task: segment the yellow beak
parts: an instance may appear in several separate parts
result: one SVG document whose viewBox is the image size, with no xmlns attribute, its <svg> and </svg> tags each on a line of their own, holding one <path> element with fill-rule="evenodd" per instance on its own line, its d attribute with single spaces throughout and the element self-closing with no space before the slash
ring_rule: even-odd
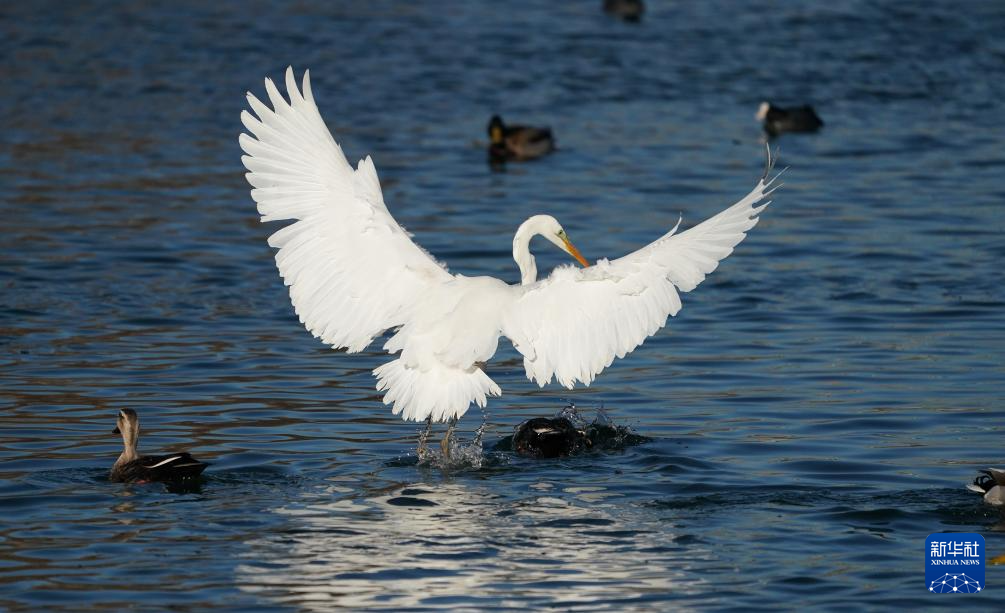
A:
<svg viewBox="0 0 1005 613">
<path fill-rule="evenodd" d="M 585 268 L 590 266 L 589 262 L 585 259 L 579 251 L 567 238 L 562 238 L 568 252 Z"/>
</svg>

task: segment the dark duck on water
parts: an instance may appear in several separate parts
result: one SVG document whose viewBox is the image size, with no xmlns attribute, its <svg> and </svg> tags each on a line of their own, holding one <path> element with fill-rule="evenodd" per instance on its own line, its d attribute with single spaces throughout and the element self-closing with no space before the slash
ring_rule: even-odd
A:
<svg viewBox="0 0 1005 613">
<path fill-rule="evenodd" d="M 502 451 L 512 451 L 522 456 L 534 458 L 558 458 L 572 456 L 591 451 L 619 451 L 631 446 L 637 445 L 650 441 L 647 437 L 632 432 L 630 428 L 609 423 L 606 417 L 599 413 L 594 422 L 586 423 L 573 408 L 564 411 L 554 418 L 536 418 L 525 421 L 517 426 L 512 437 L 508 437 L 496 445 L 496 449 Z"/>
<path fill-rule="evenodd" d="M 797 107 L 784 108 L 776 106 L 768 102 L 762 102 L 755 116 L 757 120 L 761 121 L 765 132 L 770 136 L 776 136 L 785 132 L 815 132 L 823 126 L 823 122 L 810 105 L 805 105 Z"/>
<path fill-rule="evenodd" d="M 993 468 L 979 471 L 983 474 L 978 476 L 972 484 L 968 484 L 968 489 L 983 496 L 985 502 L 994 506 L 1000 506 L 1005 505 L 1005 471 Z"/>
<path fill-rule="evenodd" d="M 565 417 L 556 418 L 537 418 L 526 421 L 518 426 L 512 440 L 513 449 L 517 454 L 533 457 L 548 458 L 565 457 L 590 448 L 592 443 L 584 429 L 578 427 Z"/>
<path fill-rule="evenodd" d="M 196 479 L 208 465 L 196 460 L 188 453 L 183 453 L 155 456 L 140 456 L 137 451 L 139 428 L 138 416 L 133 409 L 121 409 L 119 413 L 116 426 L 113 433 L 122 435 L 124 450 L 111 469 L 110 480 L 117 482 L 138 483 L 155 482 L 183 482 Z"/>
<path fill-rule="evenodd" d="M 556 148 L 550 128 L 544 127 L 518 126 L 507 126 L 497 114 L 491 118 L 488 128 L 488 133 L 490 138 L 489 157 L 491 162 L 516 161 L 528 160 L 544 156 L 551 152 Z"/>
<path fill-rule="evenodd" d="M 642 0 L 604 0 L 603 5 L 603 10 L 608 14 L 626 21 L 636 23 L 640 21 L 645 9 Z"/>
</svg>

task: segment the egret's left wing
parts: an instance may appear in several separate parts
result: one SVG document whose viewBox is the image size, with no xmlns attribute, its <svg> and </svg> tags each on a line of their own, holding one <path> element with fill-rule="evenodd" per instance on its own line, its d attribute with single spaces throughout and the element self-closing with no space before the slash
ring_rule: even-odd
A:
<svg viewBox="0 0 1005 613">
<path fill-rule="evenodd" d="M 239 135 L 252 196 L 264 221 L 293 221 L 269 237 L 269 244 L 277 249 L 276 262 L 301 321 L 313 334 L 327 344 L 353 352 L 360 351 L 385 330 L 405 324 L 411 316 L 414 305 L 432 289 L 453 279 L 393 218 L 385 204 L 374 164 L 368 156 L 353 169 L 325 124 L 314 101 L 307 72 L 299 88 L 290 67 L 286 72 L 287 101 L 269 78 L 265 84 L 271 108 L 249 93 L 248 101 L 257 118 L 245 110 L 240 118 L 250 134 Z"/>
<path fill-rule="evenodd" d="M 774 189 L 768 176 L 771 166 L 770 151 L 768 170 L 751 192 L 739 202 L 704 222 L 677 235 L 676 227 L 658 240 L 635 252 L 614 261 L 603 260 L 588 268 L 559 267 L 547 278 L 529 287 L 510 312 L 504 316 L 503 332 L 523 356 L 527 376 L 542 386 L 554 379 L 571 390 L 577 380 L 588 384 L 617 357 L 623 357 L 666 324 L 668 316 L 676 315 L 682 305 L 677 291 L 691 292 L 728 255 L 758 221 L 757 216 L 768 203 L 760 204 Z"/>
</svg>

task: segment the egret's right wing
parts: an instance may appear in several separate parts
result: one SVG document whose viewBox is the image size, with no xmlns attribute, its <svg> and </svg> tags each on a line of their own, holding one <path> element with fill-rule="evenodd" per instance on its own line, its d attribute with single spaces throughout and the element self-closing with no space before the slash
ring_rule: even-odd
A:
<svg viewBox="0 0 1005 613">
<path fill-rule="evenodd" d="M 253 136 L 241 133 L 239 143 L 247 155 L 242 157 L 262 221 L 298 220 L 272 234 L 268 243 L 278 249 L 276 261 L 300 320 L 316 337 L 336 348 L 360 351 L 385 330 L 405 323 L 412 305 L 430 286 L 451 280 L 451 275 L 414 242 L 386 209 L 374 164 L 368 156 L 353 170 L 322 119 L 312 96 L 308 71 L 304 75 L 301 93 L 294 79 L 292 68 L 286 70 L 287 103 L 270 78 L 264 81 L 272 109 L 248 92 L 248 102 L 258 118 L 243 110 L 242 123 Z"/>
<path fill-rule="evenodd" d="M 769 150 L 768 169 L 753 190 L 739 202 L 689 230 L 676 235 L 676 227 L 656 241 L 624 257 L 611 261 L 603 260 L 588 268 L 559 267 L 547 278 L 529 287 L 505 316 L 502 331 L 523 356 L 527 376 L 542 386 L 554 379 L 571 390 L 577 380 L 587 384 L 616 358 L 623 357 L 666 324 L 668 316 L 675 315 L 682 306 L 678 291 L 690 292 L 726 257 L 756 223 L 773 180 L 768 179 L 771 163 Z"/>
</svg>

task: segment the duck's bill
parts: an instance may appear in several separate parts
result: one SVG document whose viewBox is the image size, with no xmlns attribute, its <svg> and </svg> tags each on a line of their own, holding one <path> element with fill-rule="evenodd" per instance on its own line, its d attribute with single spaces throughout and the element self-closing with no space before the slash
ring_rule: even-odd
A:
<svg viewBox="0 0 1005 613">
<path fill-rule="evenodd" d="M 571 255 L 585 268 L 590 266 L 589 262 L 587 261 L 579 251 L 568 239 L 564 239 L 564 243 L 567 251 Z"/>
<path fill-rule="evenodd" d="M 111 432 L 114 434 L 121 434 L 121 432 L 118 426 L 116 426 L 116 428 Z"/>
</svg>

